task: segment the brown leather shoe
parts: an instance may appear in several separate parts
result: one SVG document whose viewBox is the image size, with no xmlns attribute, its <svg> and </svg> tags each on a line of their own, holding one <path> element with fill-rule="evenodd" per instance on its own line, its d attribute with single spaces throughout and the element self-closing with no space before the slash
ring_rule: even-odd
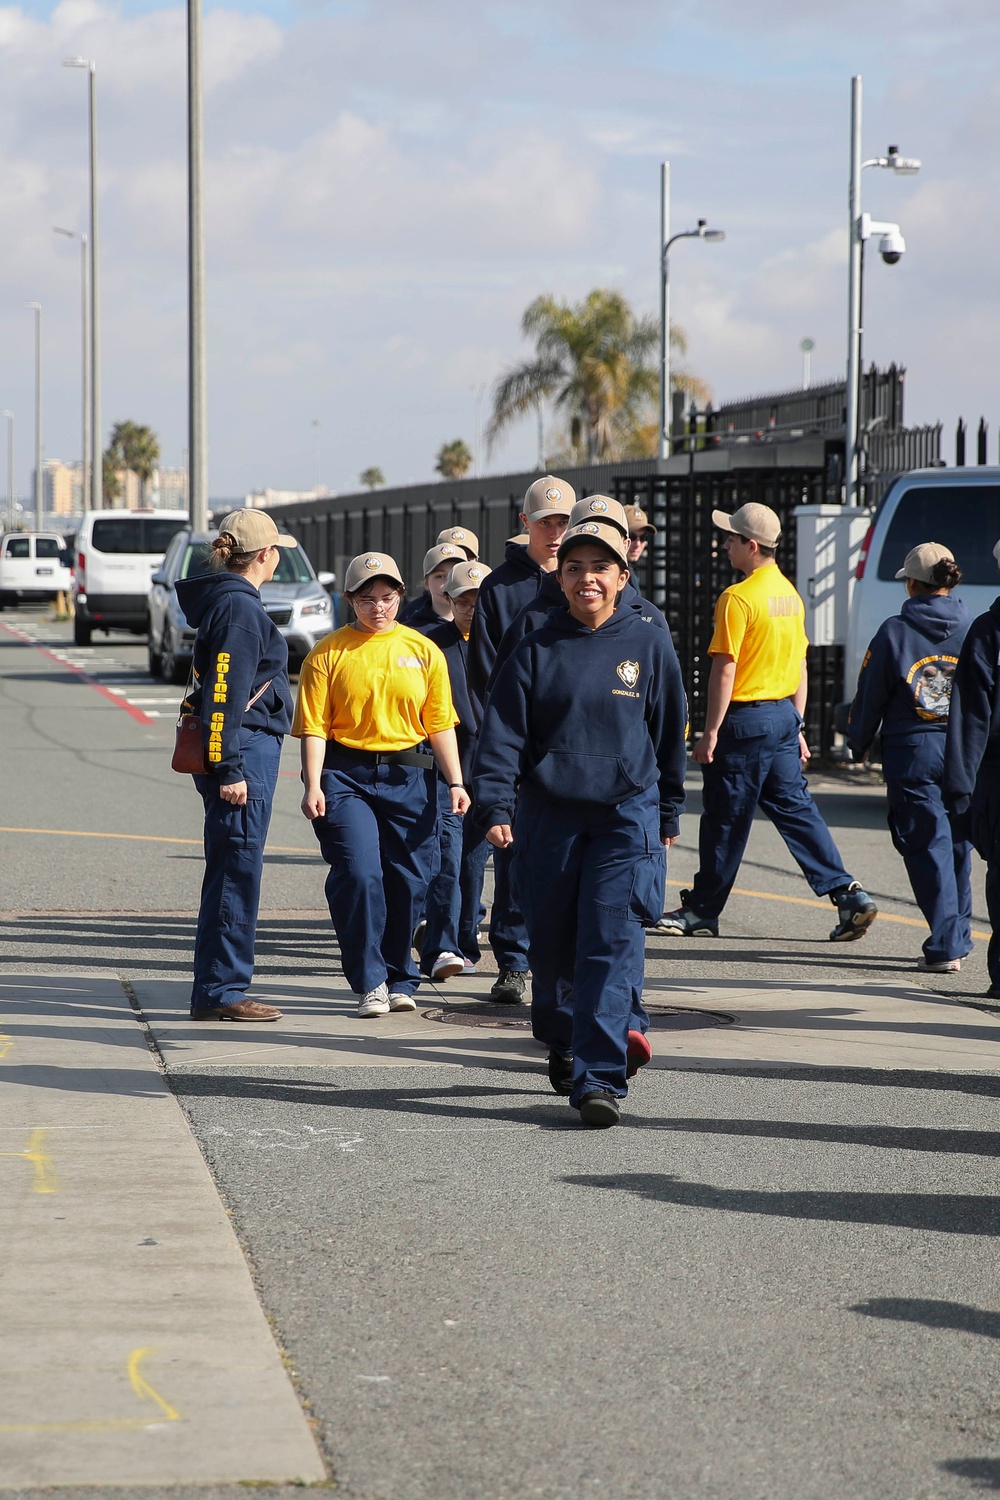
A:
<svg viewBox="0 0 1000 1500">
<path fill-rule="evenodd" d="M 271 1022 L 282 1018 L 282 1012 L 277 1008 L 247 999 L 237 1003 L 191 1014 L 191 1019 L 198 1021 L 209 1020 L 218 1020 L 238 1022 Z"/>
</svg>

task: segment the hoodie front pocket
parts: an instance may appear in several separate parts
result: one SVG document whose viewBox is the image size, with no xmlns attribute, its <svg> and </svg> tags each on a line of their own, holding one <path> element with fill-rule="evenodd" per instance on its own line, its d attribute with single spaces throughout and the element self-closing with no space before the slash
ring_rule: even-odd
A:
<svg viewBox="0 0 1000 1500">
<path fill-rule="evenodd" d="M 547 752 L 531 772 L 531 778 L 550 795 L 560 800 L 591 802 L 613 804 L 624 800 L 642 789 L 639 783 L 633 778 L 621 756 L 593 754 L 558 749 Z"/>
</svg>

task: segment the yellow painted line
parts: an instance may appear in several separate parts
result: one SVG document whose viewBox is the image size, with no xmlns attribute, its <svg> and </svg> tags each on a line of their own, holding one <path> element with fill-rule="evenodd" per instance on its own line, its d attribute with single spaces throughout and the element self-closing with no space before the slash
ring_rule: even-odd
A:
<svg viewBox="0 0 1000 1500">
<path fill-rule="evenodd" d="M 203 840 L 150 835 L 68 830 L 61 830 L 18 827 L 0 827 L 0 832 L 60 837 L 76 837 L 164 843 L 203 847 Z M 318 845 L 306 848 L 268 845 L 268 850 L 275 852 L 312 853 L 319 855 Z"/>
<path fill-rule="evenodd" d="M 0 1061 L 4 1060 L 14 1045 L 14 1038 L 10 1037 L 3 1033 L 0 1033 Z"/>
<path fill-rule="evenodd" d="M 768 901 L 812 907 L 827 911 L 832 911 L 830 902 L 813 898 L 795 897 L 733 887 L 732 894 Z M 877 921 L 913 926 L 926 929 L 926 924 L 923 919 L 918 919 L 886 913 L 880 909 Z M 990 932 L 972 930 L 971 936 L 988 941 L 991 936 Z M 687 886 L 690 882 L 669 880 L 667 884 L 671 886 Z"/>
<path fill-rule="evenodd" d="M 51 1194 L 60 1190 L 52 1159 L 45 1147 L 47 1132 L 45 1128 L 36 1128 L 30 1132 L 26 1150 L 19 1152 L 0 1152 L 0 1157 L 24 1159 L 32 1163 L 34 1170 L 33 1192 L 40 1194 Z"/>
<path fill-rule="evenodd" d="M 0 1424 L 0 1433 L 39 1433 L 108 1432 L 146 1428 L 160 1420 L 174 1422 L 182 1420 L 180 1414 L 156 1392 L 142 1374 L 139 1367 L 143 1359 L 154 1351 L 149 1347 L 140 1347 L 128 1356 L 127 1371 L 132 1388 L 139 1400 L 151 1402 L 160 1409 L 162 1419 L 151 1416 L 131 1418 Z"/>
</svg>

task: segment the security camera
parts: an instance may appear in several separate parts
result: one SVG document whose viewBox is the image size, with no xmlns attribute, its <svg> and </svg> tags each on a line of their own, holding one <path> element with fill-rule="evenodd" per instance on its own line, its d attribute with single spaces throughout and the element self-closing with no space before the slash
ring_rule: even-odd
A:
<svg viewBox="0 0 1000 1500">
<path fill-rule="evenodd" d="M 898 263 L 905 252 L 905 241 L 898 228 L 893 228 L 881 237 L 879 245 L 879 252 L 882 259 L 887 265 L 894 265 Z"/>
</svg>

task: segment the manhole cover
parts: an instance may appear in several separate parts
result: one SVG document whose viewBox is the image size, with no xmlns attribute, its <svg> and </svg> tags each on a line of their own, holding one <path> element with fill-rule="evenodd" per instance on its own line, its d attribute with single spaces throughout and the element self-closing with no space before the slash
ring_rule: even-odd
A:
<svg viewBox="0 0 1000 1500">
<path fill-rule="evenodd" d="M 449 1025 L 488 1029 L 511 1029 L 530 1031 L 530 1012 L 527 1006 L 512 1012 L 503 1012 L 494 1007 L 455 1006 L 435 1008 L 423 1012 L 423 1018 Z M 647 1005 L 651 1030 L 687 1030 L 730 1025 L 736 1023 L 737 1017 L 731 1014 L 688 1007 L 676 1007 L 660 1005 Z"/>
</svg>

